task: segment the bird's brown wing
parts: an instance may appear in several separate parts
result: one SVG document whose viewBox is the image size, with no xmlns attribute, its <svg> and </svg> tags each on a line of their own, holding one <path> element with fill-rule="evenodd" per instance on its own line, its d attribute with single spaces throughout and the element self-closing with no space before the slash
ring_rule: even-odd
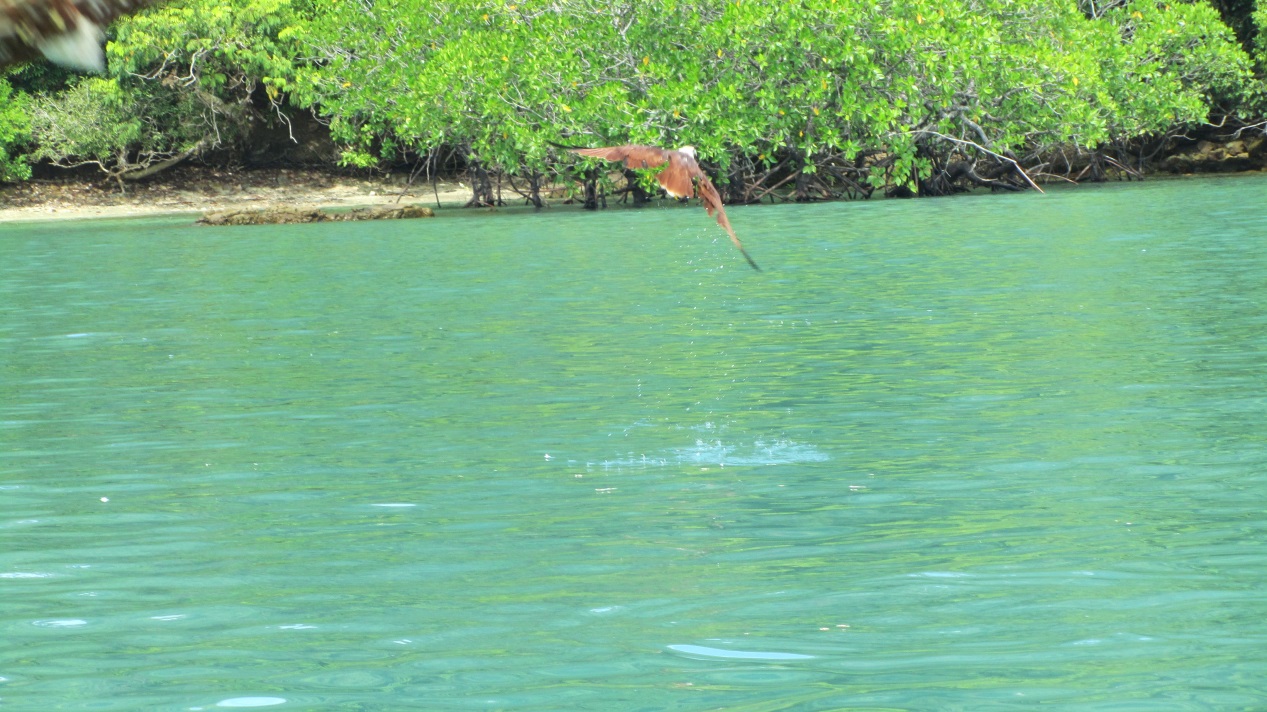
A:
<svg viewBox="0 0 1267 712">
<path fill-rule="evenodd" d="M 118 16 L 134 12 L 142 6 L 149 4 L 150 0 L 0 0 L 0 66 L 39 57 L 41 53 L 37 46 L 43 41 L 75 31 L 85 19 L 102 29 Z"/>
<path fill-rule="evenodd" d="M 677 198 L 695 198 L 694 177 L 706 178 L 695 162 L 677 151 L 672 151 L 668 157 L 668 166 L 657 175 L 657 180 L 670 196 Z"/>
<path fill-rule="evenodd" d="M 680 152 L 668 150 L 659 147 L 639 145 L 620 146 L 592 148 L 567 148 L 572 152 L 580 155 L 599 158 L 615 162 L 623 162 L 626 168 L 635 169 L 642 169 L 659 167 L 667 162 L 668 166 L 657 175 L 657 179 L 672 197 L 694 197 L 692 176 L 699 171 L 693 164 L 688 166 Z"/>
<path fill-rule="evenodd" d="M 569 151 L 580 155 L 595 157 L 614 162 L 623 161 L 627 168 L 653 168 L 662 165 L 668 158 L 669 151 L 658 147 L 637 145 L 590 148 L 568 148 Z"/>
<path fill-rule="evenodd" d="M 761 269 L 746 251 L 733 229 L 724 210 L 720 194 L 707 176 L 700 171 L 698 177 L 698 194 L 709 216 L 716 214 L 716 218 L 719 225 L 726 230 L 734 244 L 752 267 L 759 272 Z"/>
</svg>

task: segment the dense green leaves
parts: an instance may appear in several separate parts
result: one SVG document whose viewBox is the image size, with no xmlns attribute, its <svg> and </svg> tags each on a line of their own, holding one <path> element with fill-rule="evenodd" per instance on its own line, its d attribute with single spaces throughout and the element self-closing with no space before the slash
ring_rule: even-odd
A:
<svg viewBox="0 0 1267 712">
<path fill-rule="evenodd" d="M 1254 43 L 1255 57 L 1261 71 L 1267 67 L 1267 2 L 1261 2 L 1252 15 L 1253 26 L 1256 30 Z"/>
<path fill-rule="evenodd" d="M 302 46 L 284 37 L 296 20 L 288 0 L 179 0 L 118 21 L 106 49 L 108 68 L 106 76 L 71 78 L 62 89 L 43 91 L 30 102 L 28 110 L 35 147 L 31 157 L 63 166 L 95 165 L 114 178 L 139 177 L 205 150 L 242 140 L 254 125 L 269 119 L 260 107 L 280 108 Z"/>
<path fill-rule="evenodd" d="M 111 78 L 87 77 L 65 91 L 36 98 L 30 106 L 31 130 L 38 143 L 34 157 L 62 166 L 95 165 L 111 177 L 121 178 L 177 155 L 190 152 L 205 138 L 201 126 L 183 120 L 198 111 L 194 97 L 180 93 L 143 91 L 135 88 L 124 88 Z"/>
<path fill-rule="evenodd" d="M 184 0 L 159 6 L 148 12 L 122 20 L 115 28 L 115 38 L 108 46 L 110 73 L 125 83 L 130 79 L 151 80 L 169 88 L 200 94 L 204 102 L 217 111 L 232 112 L 229 106 L 248 102 L 254 89 L 262 84 L 271 98 L 285 90 L 300 48 L 285 38 L 295 20 L 289 0 L 235 0 L 229 3 L 212 0 Z"/>
<path fill-rule="evenodd" d="M 1209 121 L 1211 114 L 1251 109 L 1264 86 L 1231 29 L 1208 2 L 1143 0 L 728 0 L 712 4 L 667 0 L 177 0 L 119 24 L 109 50 L 110 82 L 140 105 L 159 107 L 169 116 L 136 136 L 170 136 L 173 119 L 219 141 L 259 116 L 259 107 L 307 106 L 327 118 L 347 165 L 368 166 L 406 156 L 456 155 L 472 167 L 533 180 L 556 173 L 590 170 L 551 144 L 648 143 L 697 146 L 710 169 L 733 184 L 730 196 L 751 199 L 785 182 L 804 198 L 829 185 L 923 191 L 955 161 L 985 159 L 1006 179 L 1013 166 L 1043 167 L 1059 155 L 1068 163 L 1109 147 Z M 1262 8 L 1252 16 L 1259 28 L 1267 22 Z"/>
<path fill-rule="evenodd" d="M 788 161 L 800 171 L 851 169 L 874 186 L 915 185 L 955 154 L 980 156 L 1090 149 L 1205 120 L 1213 101 L 1234 99 L 1249 80 L 1249 61 L 1214 10 L 1204 3 L 1112 3 L 1090 16 L 1073 3 L 1027 0 L 916 2 L 858 0 L 734 1 L 713 5 L 664 0 L 593 0 L 500 2 L 403 0 L 389 5 L 332 2 L 316 15 L 304 38 L 324 60 L 300 70 L 303 98 L 333 116 L 337 137 L 351 147 L 347 160 L 367 164 L 377 152 L 461 147 L 471 157 L 503 171 L 542 170 L 554 159 L 548 143 L 648 142 L 675 145 L 692 143 L 725 174 L 733 161 L 748 161 L 752 174 L 776 161 Z M 860 172 L 855 159 L 879 155 Z"/>
<path fill-rule="evenodd" d="M 19 150 L 27 135 L 29 124 L 26 112 L 26 98 L 20 94 L 16 94 L 6 79 L 0 76 L 0 181 L 24 179 L 29 176 L 29 167 Z"/>
</svg>

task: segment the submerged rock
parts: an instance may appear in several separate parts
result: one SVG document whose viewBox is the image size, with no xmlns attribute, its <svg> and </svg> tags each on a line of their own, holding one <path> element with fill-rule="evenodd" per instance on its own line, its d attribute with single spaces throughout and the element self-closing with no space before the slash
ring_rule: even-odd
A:
<svg viewBox="0 0 1267 712">
<path fill-rule="evenodd" d="M 393 219 L 408 219 L 430 217 L 434 217 L 434 212 L 431 208 L 417 205 L 393 206 L 384 205 L 367 208 L 362 208 L 340 213 L 322 213 L 322 221 L 343 221 Z"/>
<path fill-rule="evenodd" d="M 321 212 L 315 209 L 302 209 L 277 207 L 258 209 L 232 209 L 205 213 L 197 222 L 201 224 L 212 225 L 247 225 L 304 223 L 321 221 Z"/>
<path fill-rule="evenodd" d="M 333 212 L 315 208 L 272 207 L 264 208 L 222 210 L 205 213 L 196 223 L 215 226 L 236 225 L 288 224 L 319 222 L 422 218 L 435 216 L 432 208 L 416 205 L 385 205 L 340 212 Z"/>
</svg>

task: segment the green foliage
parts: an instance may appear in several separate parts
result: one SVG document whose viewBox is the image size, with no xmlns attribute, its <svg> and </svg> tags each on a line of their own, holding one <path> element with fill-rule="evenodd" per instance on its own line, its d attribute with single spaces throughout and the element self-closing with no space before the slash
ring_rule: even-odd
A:
<svg viewBox="0 0 1267 712">
<path fill-rule="evenodd" d="M 33 158 L 68 167 L 80 165 L 96 165 L 109 175 L 117 177 L 191 149 L 204 137 L 199 126 L 180 123 L 181 118 L 191 113 L 191 97 L 175 94 L 155 94 L 122 88 L 113 78 L 86 77 L 64 92 L 35 98 L 30 105 L 31 131 L 37 143 Z"/>
<path fill-rule="evenodd" d="M 807 172 L 879 153 L 866 179 L 872 186 L 916 184 L 952 153 L 973 145 L 991 154 L 1044 153 L 1065 147 L 1092 148 L 1203 121 L 1213 101 L 1233 99 L 1250 77 L 1248 59 L 1211 6 L 1198 2 L 1101 3 L 1093 18 L 1073 4 L 1039 0 L 960 0 L 956 2 L 851 0 L 735 1 L 709 5 L 669 0 L 526 0 L 522 2 L 409 0 L 372 6 L 326 0 L 303 32 L 322 60 L 300 70 L 296 83 L 303 100 L 329 113 L 337 137 L 350 145 L 345 160 L 360 166 L 405 148 L 424 153 L 442 146 L 458 146 L 485 165 L 508 172 L 546 170 L 557 159 L 548 142 L 693 144 L 723 173 L 739 159 L 758 167 L 788 159 Z"/>
<path fill-rule="evenodd" d="M 0 77 L 0 181 L 22 180 L 30 176 L 29 168 L 23 155 L 17 152 L 28 137 L 29 121 L 26 113 L 27 99 L 25 95 L 15 92 L 5 78 Z"/>
<path fill-rule="evenodd" d="M 127 100 L 118 85 L 111 79 L 87 78 L 60 94 L 39 97 L 32 105 L 33 129 L 39 144 L 35 157 L 54 161 L 78 158 L 108 160 L 120 151 L 126 151 L 141 138 L 142 118 L 133 103 Z"/>
<path fill-rule="evenodd" d="M 1174 2 L 1161 4 L 1148 0 L 1132 3 L 1114 15 L 1124 35 L 1130 36 L 1129 70 L 1125 76 L 1127 87 L 1141 93 L 1140 86 L 1149 85 L 1143 111 L 1162 119 L 1167 108 L 1172 109 L 1179 123 L 1195 123 L 1205 118 L 1210 102 L 1237 102 L 1251 79 L 1250 59 L 1240 47 L 1233 33 L 1211 6 L 1202 2 Z"/>
<path fill-rule="evenodd" d="M 166 88 L 200 94 L 205 103 L 221 111 L 227 106 L 246 104 L 257 85 L 263 85 L 270 99 L 276 100 L 287 86 L 299 48 L 284 37 L 296 19 L 288 0 L 179 0 L 122 20 L 115 27 L 115 38 L 107 47 L 110 73 L 124 83 L 132 76 L 156 81 Z"/>
<path fill-rule="evenodd" d="M 327 117 L 347 165 L 366 167 L 407 154 L 436 156 L 451 151 L 484 170 L 535 178 L 558 172 L 598 172 L 550 144 L 695 144 L 711 171 L 753 184 L 786 175 L 841 181 L 861 188 L 917 188 L 957 158 L 1038 164 L 1057 154 L 1091 151 L 1207 121 L 1211 113 L 1245 111 L 1262 92 L 1250 59 L 1216 9 L 1204 0 L 802 0 L 695 2 L 668 0 L 174 0 L 116 24 L 108 49 L 109 76 L 40 100 L 44 108 L 97 97 L 97 113 L 120 111 L 125 131 L 87 141 L 87 128 L 65 130 L 79 141 L 60 140 L 40 155 L 65 157 L 99 143 L 169 152 L 193 140 L 241 137 L 269 104 L 308 106 Z M 1218 7 L 1241 27 L 1249 0 L 1224 0 Z M 1267 9 L 1252 15 L 1258 28 L 1267 23 Z M 44 112 L 71 122 L 68 110 Z M 1266 52 L 1258 31 L 1260 69 Z M 39 136 L 59 136 L 42 123 Z"/>
<path fill-rule="evenodd" d="M 1248 51 L 1252 52 L 1258 32 L 1254 16 L 1256 0 L 1210 0 L 1210 4 L 1218 11 L 1224 23 L 1232 29 L 1241 45 Z"/>
<path fill-rule="evenodd" d="M 1255 59 L 1261 71 L 1267 71 L 1267 2 L 1260 2 L 1253 13 L 1252 18 L 1253 26 L 1256 30 L 1254 47 Z"/>
<path fill-rule="evenodd" d="M 94 164 L 113 177 L 136 175 L 173 158 L 244 139 L 254 122 L 267 119 L 257 108 L 271 105 L 280 111 L 300 46 L 285 36 L 297 19 L 288 0 L 178 0 L 123 19 L 112 27 L 114 38 L 107 46 L 108 75 L 70 81 L 66 87 L 44 92 L 32 103 L 32 130 L 38 145 L 33 157 L 64 166 Z M 50 83 L 36 75 L 34 83 Z"/>
<path fill-rule="evenodd" d="M 26 62 L 0 71 L 6 74 L 9 82 L 16 90 L 30 95 L 60 91 L 68 87 L 80 75 L 75 71 L 50 62 L 37 62 Z"/>
</svg>

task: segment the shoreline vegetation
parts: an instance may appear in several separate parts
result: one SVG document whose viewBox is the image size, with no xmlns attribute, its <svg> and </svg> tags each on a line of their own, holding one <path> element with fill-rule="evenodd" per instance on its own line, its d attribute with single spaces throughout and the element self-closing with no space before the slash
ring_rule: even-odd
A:
<svg viewBox="0 0 1267 712">
<path fill-rule="evenodd" d="M 339 208 L 403 202 L 494 207 L 573 200 L 593 210 L 614 199 L 639 204 L 659 194 L 647 171 L 615 171 L 561 150 L 558 145 L 694 145 L 727 204 L 947 195 L 972 190 L 1017 191 L 1058 183 L 1140 178 L 1152 174 L 1263 170 L 1267 125 L 1267 0 L 790 0 L 786 2 L 651 0 L 408 0 L 374 6 L 325 0 L 169 0 L 111 25 L 106 73 L 89 77 L 38 62 L 0 71 L 0 219 L 90 207 L 102 216 L 128 210 L 214 210 L 268 202 Z"/>
<path fill-rule="evenodd" d="M 205 216 L 225 212 L 314 211 L 348 212 L 363 209 L 392 209 L 418 205 L 439 210 L 471 207 L 472 191 L 467 174 L 424 183 L 408 173 L 353 174 L 321 168 L 254 168 L 220 169 L 189 165 L 179 166 L 129 186 L 127 192 L 120 192 L 113 183 L 80 175 L 57 176 L 0 185 L 0 222 L 64 220 L 175 215 Z M 1140 171 L 1110 168 L 1098 179 L 1124 181 L 1200 175 L 1233 175 L 1267 173 L 1267 137 L 1255 136 L 1245 139 L 1188 141 L 1149 163 Z M 562 183 L 541 187 L 542 206 L 585 203 L 584 185 Z M 641 184 L 611 173 L 611 194 L 599 193 L 597 200 L 635 204 L 653 199 L 650 194 L 634 195 Z M 508 183 L 492 186 L 501 206 L 533 205 L 531 198 Z M 761 202 L 785 202 L 797 199 L 793 188 L 764 195 Z M 1058 185 L 1067 181 L 1039 176 L 1038 185 Z M 308 222 L 287 214 L 275 221 Z M 981 191 L 998 190 L 987 185 L 974 188 Z"/>
</svg>

